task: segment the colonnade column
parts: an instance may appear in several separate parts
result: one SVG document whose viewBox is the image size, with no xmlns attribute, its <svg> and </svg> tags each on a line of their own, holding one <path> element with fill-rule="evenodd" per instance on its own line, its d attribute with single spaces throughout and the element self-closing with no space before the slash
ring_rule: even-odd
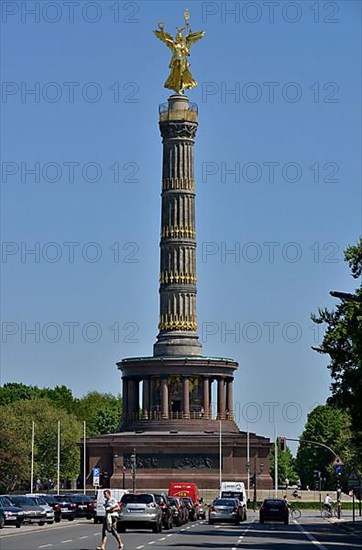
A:
<svg viewBox="0 0 362 550">
<path fill-rule="evenodd" d="M 208 377 L 204 377 L 203 382 L 203 399 L 204 417 L 207 419 L 211 418 L 210 417 L 210 402 L 209 398 L 210 396 L 209 379 Z"/>
<path fill-rule="evenodd" d="M 134 414 L 134 381 L 131 377 L 128 380 L 128 389 L 127 410 L 127 415 L 128 419 L 133 419 L 134 417 L 133 412 Z"/>
<path fill-rule="evenodd" d="M 161 410 L 162 418 L 164 419 L 168 419 L 169 417 L 168 409 L 169 405 L 169 396 L 168 381 L 167 377 L 163 377 L 162 379 L 161 377 Z"/>
<path fill-rule="evenodd" d="M 149 418 L 150 406 L 150 379 L 148 378 L 144 378 L 143 381 L 143 396 L 142 400 L 143 412 L 143 416 L 146 420 L 147 419 Z"/>
<path fill-rule="evenodd" d="M 123 376 L 122 381 L 122 411 L 123 419 L 127 419 L 128 413 L 128 378 Z"/>
<path fill-rule="evenodd" d="M 134 398 L 133 415 L 133 419 L 134 417 L 137 421 L 139 418 L 139 410 L 140 406 L 139 393 L 139 385 L 140 381 L 139 379 L 135 379 L 134 382 Z"/>
<path fill-rule="evenodd" d="M 226 404 L 226 408 L 228 412 L 228 418 L 229 420 L 233 420 L 233 381 L 234 380 L 230 379 L 226 381 L 226 398 L 227 402 Z"/>
<path fill-rule="evenodd" d="M 218 399 L 218 404 L 217 402 L 218 410 L 218 418 L 222 420 L 226 419 L 225 418 L 225 383 L 224 378 L 221 377 L 217 379 Z"/>
<path fill-rule="evenodd" d="M 190 418 L 190 410 L 189 389 L 189 379 L 186 375 L 183 379 L 183 412 L 184 418 Z"/>
</svg>

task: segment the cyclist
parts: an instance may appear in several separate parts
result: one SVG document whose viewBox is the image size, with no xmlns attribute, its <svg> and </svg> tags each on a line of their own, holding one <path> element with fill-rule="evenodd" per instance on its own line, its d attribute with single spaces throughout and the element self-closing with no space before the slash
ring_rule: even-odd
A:
<svg viewBox="0 0 362 550">
<path fill-rule="evenodd" d="M 332 511 L 333 501 L 329 495 L 329 493 L 327 493 L 324 499 L 324 500 L 323 504 L 325 509 L 332 515 Z"/>
</svg>

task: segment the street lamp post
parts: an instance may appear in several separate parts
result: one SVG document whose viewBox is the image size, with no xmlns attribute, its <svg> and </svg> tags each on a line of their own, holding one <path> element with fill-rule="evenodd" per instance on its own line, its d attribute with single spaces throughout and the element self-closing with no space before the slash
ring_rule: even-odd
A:
<svg viewBox="0 0 362 550">
<path fill-rule="evenodd" d="M 132 492 L 135 493 L 136 489 L 136 449 L 134 448 L 132 453 L 131 455 L 131 459 L 132 477 Z"/>
<path fill-rule="evenodd" d="M 123 487 L 124 491 L 126 487 L 125 486 L 125 480 L 126 468 L 123 464 L 122 473 L 122 477 Z"/>
</svg>

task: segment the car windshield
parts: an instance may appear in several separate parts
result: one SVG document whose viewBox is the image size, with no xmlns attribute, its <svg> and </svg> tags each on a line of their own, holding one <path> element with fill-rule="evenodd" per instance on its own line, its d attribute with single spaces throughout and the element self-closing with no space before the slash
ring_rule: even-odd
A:
<svg viewBox="0 0 362 550">
<path fill-rule="evenodd" d="M 216 499 L 213 503 L 214 506 L 236 506 L 236 501 L 232 499 Z"/>
<path fill-rule="evenodd" d="M 26 497 L 17 496 L 11 498 L 12 502 L 13 502 L 18 505 L 35 505 L 35 504 L 30 498 Z"/>
<path fill-rule="evenodd" d="M 53 504 L 57 503 L 57 501 L 55 497 L 48 495 L 43 497 L 41 498 L 43 498 L 45 502 Z"/>
<path fill-rule="evenodd" d="M 0 506 L 5 507 L 12 506 L 12 504 L 10 500 L 6 497 L 0 497 Z"/>
<path fill-rule="evenodd" d="M 148 494 L 141 494 L 137 495 L 131 494 L 125 494 L 127 495 L 123 495 L 122 500 L 121 498 L 122 503 L 126 504 L 135 503 L 149 504 L 153 502 L 153 498 L 152 495 Z"/>
</svg>

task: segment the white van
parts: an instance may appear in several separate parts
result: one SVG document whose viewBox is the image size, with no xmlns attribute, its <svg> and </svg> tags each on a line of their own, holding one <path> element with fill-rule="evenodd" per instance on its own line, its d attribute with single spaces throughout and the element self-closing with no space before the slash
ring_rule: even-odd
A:
<svg viewBox="0 0 362 550">
<path fill-rule="evenodd" d="M 111 495 L 119 502 L 124 494 L 129 492 L 128 490 L 118 489 L 111 489 L 103 488 L 97 490 L 95 505 L 95 509 L 96 513 L 94 517 L 94 523 L 98 523 L 103 522 L 105 515 L 105 510 L 104 505 L 105 499 L 103 494 L 105 490 L 111 491 Z"/>
<path fill-rule="evenodd" d="M 245 486 L 244 482 L 231 481 L 226 482 L 222 482 L 220 489 L 220 498 L 237 498 L 241 503 L 243 509 L 242 520 L 244 522 L 247 518 L 247 500 Z"/>
</svg>

